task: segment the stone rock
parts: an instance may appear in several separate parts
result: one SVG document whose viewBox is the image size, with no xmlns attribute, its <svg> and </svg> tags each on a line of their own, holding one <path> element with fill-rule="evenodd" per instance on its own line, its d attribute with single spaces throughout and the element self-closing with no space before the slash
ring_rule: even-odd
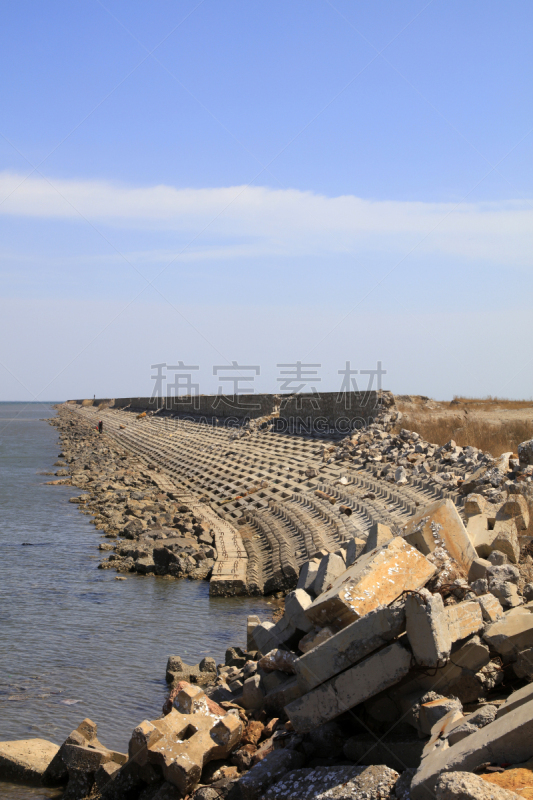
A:
<svg viewBox="0 0 533 800">
<path fill-rule="evenodd" d="M 478 730 L 478 728 L 467 721 L 453 728 L 446 737 L 449 744 L 451 746 L 465 738 Z"/>
<path fill-rule="evenodd" d="M 280 749 L 274 750 L 242 776 L 239 782 L 239 787 L 243 800 L 259 800 L 273 783 L 278 781 L 288 772 L 302 767 L 305 759 L 303 755 L 293 750 Z"/>
<path fill-rule="evenodd" d="M 441 772 L 470 771 L 485 763 L 518 763 L 528 760 L 533 754 L 533 701 L 521 705 L 447 749 L 441 748 L 434 750 L 424 758 L 413 780 L 411 794 L 413 800 L 427 800 L 434 794 Z"/>
<path fill-rule="evenodd" d="M 432 595 L 427 589 L 422 589 L 418 592 L 406 595 L 405 608 L 407 637 L 411 646 L 416 663 L 421 666 L 434 667 L 438 666 L 440 662 L 446 661 L 450 655 L 452 642 L 451 629 L 448 618 L 448 609 L 444 608 L 443 600 L 440 594 Z"/>
<path fill-rule="evenodd" d="M 434 503 L 417 513 L 403 529 L 403 537 L 424 555 L 430 555 L 440 544 L 463 570 L 466 575 L 468 575 L 472 562 L 478 557 L 475 550 L 454 504 L 451 500 L 447 499 Z"/>
<path fill-rule="evenodd" d="M 521 679 L 533 680 L 533 647 L 522 651 L 518 654 L 516 662 L 513 665 L 513 669 L 517 677 Z"/>
<path fill-rule="evenodd" d="M 395 642 L 327 681 L 321 684 L 306 694 L 286 706 L 285 710 L 296 731 L 303 733 L 309 732 L 318 725 L 328 722 L 346 711 L 398 682 L 409 672 L 411 661 L 411 654 L 400 642 Z"/>
<path fill-rule="evenodd" d="M 504 564 L 500 565 L 492 565 L 489 571 L 489 580 L 492 580 L 500 582 L 509 582 L 517 584 L 519 583 L 520 575 L 519 569 L 511 564 Z"/>
<path fill-rule="evenodd" d="M 491 564 L 493 566 L 499 566 L 507 564 L 509 560 L 507 556 L 503 553 L 497 550 L 493 550 L 487 559 Z"/>
<path fill-rule="evenodd" d="M 402 537 L 395 537 L 382 547 L 362 556 L 338 578 L 331 589 L 316 599 L 306 612 L 307 617 L 314 623 L 321 627 L 332 622 L 336 628 L 341 628 L 353 622 L 380 605 L 387 605 L 398 598 L 405 591 L 411 589 L 417 590 L 427 582 L 435 572 L 435 567 Z"/>
<path fill-rule="evenodd" d="M 242 739 L 242 744 L 248 744 L 257 745 L 260 740 L 264 730 L 264 726 L 262 722 L 254 720 L 251 720 L 248 724 L 244 732 Z"/>
<path fill-rule="evenodd" d="M 518 444 L 518 453 L 520 464 L 523 466 L 525 466 L 533 464 L 533 439 L 531 439 Z"/>
<path fill-rule="evenodd" d="M 272 651 L 264 656 L 257 662 L 257 666 L 268 672 L 279 671 L 289 674 L 295 674 L 295 662 L 298 660 L 296 654 L 286 650 L 277 649 Z"/>
<path fill-rule="evenodd" d="M 400 635 L 405 628 L 405 613 L 402 605 L 396 608 L 380 606 L 328 638 L 316 647 L 299 658 L 294 664 L 299 684 L 303 692 L 307 692 L 367 656 L 375 650 Z"/>
<path fill-rule="evenodd" d="M 523 601 L 518 592 L 518 588 L 515 583 L 508 581 L 491 580 L 489 584 L 489 590 L 499 601 L 504 608 L 515 608 L 522 605 Z"/>
<path fill-rule="evenodd" d="M 317 597 L 330 588 L 339 576 L 343 574 L 346 570 L 346 566 L 344 560 L 339 556 L 334 553 L 328 553 L 320 562 L 315 580 L 313 586 L 313 592 Z"/>
<path fill-rule="evenodd" d="M 487 576 L 487 571 L 492 567 L 491 562 L 483 558 L 479 557 L 474 560 L 470 568 L 469 577 L 468 575 L 470 581 L 474 581 L 478 579 L 485 579 Z"/>
<path fill-rule="evenodd" d="M 467 716 L 467 722 L 479 728 L 481 728 L 495 720 L 498 707 L 496 705 L 486 704 L 476 711 Z"/>
<path fill-rule="evenodd" d="M 491 785 L 480 776 L 467 772 L 454 771 L 442 773 L 436 785 L 435 794 L 435 800 L 518 800 L 519 794 Z"/>
<path fill-rule="evenodd" d="M 18 781 L 28 784 L 40 784 L 47 769 L 59 750 L 59 746 L 43 739 L 36 738 L 24 740 L 4 741 L 0 742 L 0 781 Z"/>
<path fill-rule="evenodd" d="M 320 766 L 312 768 L 301 769 L 290 772 L 272 786 L 263 796 L 263 800 L 331 800 L 352 800 L 356 798 L 364 798 L 368 800 L 385 800 L 394 796 L 393 789 L 399 777 L 397 772 L 385 766 L 342 766 L 330 767 Z"/>
</svg>

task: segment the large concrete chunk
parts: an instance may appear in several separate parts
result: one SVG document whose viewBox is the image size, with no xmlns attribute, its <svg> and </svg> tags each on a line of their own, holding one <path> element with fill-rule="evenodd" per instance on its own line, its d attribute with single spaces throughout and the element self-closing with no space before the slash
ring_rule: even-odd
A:
<svg viewBox="0 0 533 800">
<path fill-rule="evenodd" d="M 377 547 L 381 547 L 393 538 L 393 534 L 389 527 L 379 522 L 373 524 L 370 530 L 363 553 L 367 553 L 369 552 Z"/>
<path fill-rule="evenodd" d="M 443 547 L 467 575 L 477 554 L 454 504 L 449 498 L 432 504 L 416 514 L 403 529 L 403 535 L 406 540 L 426 556 L 432 553 L 439 545 Z"/>
<path fill-rule="evenodd" d="M 533 646 L 533 614 L 526 612 L 522 613 L 508 613 L 501 619 L 488 626 L 483 635 L 484 640 L 501 655 L 510 659 L 516 658 L 519 652 Z"/>
<path fill-rule="evenodd" d="M 176 786 L 183 795 L 190 793 L 200 779 L 202 769 L 208 761 L 227 757 L 241 739 L 243 726 L 239 718 L 231 714 L 217 715 L 210 710 L 207 697 L 199 687 L 189 686 L 180 691 L 176 701 L 179 707 L 193 713 L 181 713 L 174 707 L 166 717 L 151 721 L 144 721 L 134 730 L 129 747 L 130 760 L 141 766 L 152 764 L 162 769 L 165 780 Z"/>
<path fill-rule="evenodd" d="M 447 612 L 440 594 L 433 595 L 428 591 L 423 589 L 419 592 L 407 595 L 405 605 L 407 635 L 417 664 L 421 666 L 435 667 L 448 658 L 451 651 L 452 640 Z"/>
<path fill-rule="evenodd" d="M 362 556 L 336 580 L 332 588 L 316 599 L 306 611 L 306 615 L 311 621 L 320 626 L 330 623 L 338 629 L 345 627 L 379 606 L 388 604 L 395 600 L 406 590 L 416 590 L 425 585 L 435 572 L 435 567 L 419 552 L 401 537 L 395 537 L 382 547 Z"/>
<path fill-rule="evenodd" d="M 346 571 L 346 566 L 343 558 L 335 553 L 330 553 L 321 559 L 313 586 L 313 591 L 316 596 L 321 594 L 332 586 L 337 578 Z"/>
<path fill-rule="evenodd" d="M 483 618 L 485 622 L 495 622 L 504 615 L 503 607 L 497 598 L 492 593 L 489 593 L 478 596 L 477 601 L 481 608 Z"/>
<path fill-rule="evenodd" d="M 302 589 L 296 589 L 288 594 L 285 599 L 285 606 L 284 615 L 287 619 L 289 624 L 295 629 L 301 630 L 305 633 L 309 632 L 313 626 L 305 614 L 306 609 L 312 604 L 312 599 L 308 593 Z"/>
<path fill-rule="evenodd" d="M 313 590 L 313 585 L 317 575 L 320 563 L 320 559 L 311 559 L 304 563 L 301 568 L 296 589 L 302 589 L 307 592 Z"/>
<path fill-rule="evenodd" d="M 458 641 L 478 632 L 484 626 L 482 611 L 480 605 L 477 601 L 466 601 L 446 608 L 446 613 L 448 621 L 448 625 L 452 642 Z"/>
<path fill-rule="evenodd" d="M 45 771 L 59 750 L 59 746 L 43 739 L 35 738 L 33 739 L 0 742 L 0 780 L 7 781 L 18 781 L 29 784 L 40 784 Z"/>
<path fill-rule="evenodd" d="M 434 750 L 424 758 L 421 765 L 412 782 L 411 791 L 412 800 L 434 800 L 436 786 L 441 773 L 456 771 L 472 771 L 484 763 L 517 763 L 525 761 L 533 756 L 533 700 L 516 708 L 512 711 L 446 749 L 440 748 Z"/>
<path fill-rule="evenodd" d="M 389 608 L 380 606 L 306 653 L 294 663 L 299 684 L 303 692 L 309 691 L 353 664 L 361 660 L 378 648 L 395 638 L 405 629 L 405 613 L 403 607 Z"/>
<path fill-rule="evenodd" d="M 488 558 L 493 551 L 498 551 L 506 554 L 512 563 L 518 563 L 520 551 L 517 526 L 515 519 L 511 518 L 495 520 L 483 514 L 471 517 L 467 522 L 467 531 L 478 555 L 483 558 Z"/>
<path fill-rule="evenodd" d="M 285 711 L 297 732 L 305 733 L 324 723 L 333 719 L 353 707 L 395 684 L 408 673 L 411 662 L 411 653 L 399 642 L 395 642 L 333 678 L 318 686 L 310 692 L 286 706 Z"/>
</svg>

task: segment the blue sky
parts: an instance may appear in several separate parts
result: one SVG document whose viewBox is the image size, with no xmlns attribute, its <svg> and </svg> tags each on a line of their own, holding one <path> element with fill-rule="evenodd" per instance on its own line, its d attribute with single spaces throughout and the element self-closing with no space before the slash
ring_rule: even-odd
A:
<svg viewBox="0 0 533 800">
<path fill-rule="evenodd" d="M 382 361 L 389 389 L 449 398 L 456 394 L 532 397 L 530 328 L 533 210 L 531 3 L 522 2 L 382 2 L 335 0 L 279 2 L 31 2 L 3 4 L 0 57 L 4 79 L 0 92 L 0 400 L 142 395 L 151 391 L 151 363 L 198 363 L 202 391 L 218 391 L 213 365 L 233 362 L 261 365 L 255 391 L 277 389 L 278 362 L 320 362 L 321 388 L 335 391 L 344 362 L 365 370 Z"/>
</svg>

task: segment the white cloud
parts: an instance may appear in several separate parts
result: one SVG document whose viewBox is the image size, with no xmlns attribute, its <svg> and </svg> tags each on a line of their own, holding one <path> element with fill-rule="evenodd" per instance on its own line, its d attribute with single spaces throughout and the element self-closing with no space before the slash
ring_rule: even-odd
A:
<svg viewBox="0 0 533 800">
<path fill-rule="evenodd" d="M 177 232 L 189 239 L 199 235 L 193 249 L 199 259 L 241 256 L 361 253 L 372 251 L 396 253 L 401 256 L 414 247 L 420 252 L 494 261 L 511 266 L 530 266 L 533 240 L 533 205 L 524 201 L 509 201 L 497 203 L 433 203 L 366 200 L 350 195 L 333 198 L 292 189 L 283 190 L 249 186 L 202 189 L 181 189 L 169 186 L 131 187 L 100 181 L 60 180 L 0 173 L 0 214 L 42 218 L 79 220 L 83 216 L 95 224 L 129 228 Z"/>
</svg>

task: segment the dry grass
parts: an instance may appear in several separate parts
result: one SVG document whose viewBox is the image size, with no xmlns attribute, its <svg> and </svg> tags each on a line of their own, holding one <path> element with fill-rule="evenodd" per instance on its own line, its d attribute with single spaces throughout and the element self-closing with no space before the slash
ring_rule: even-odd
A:
<svg viewBox="0 0 533 800">
<path fill-rule="evenodd" d="M 511 400 L 511 399 L 492 396 L 488 396 L 484 398 L 476 398 L 455 396 L 450 403 L 451 406 L 461 405 L 471 409 L 475 408 L 484 410 L 491 407 L 495 409 L 522 409 L 531 408 L 533 405 L 533 400 Z"/>
<path fill-rule="evenodd" d="M 478 420 L 470 420 L 462 416 L 451 416 L 443 417 L 413 414 L 406 417 L 400 425 L 418 433 L 427 441 L 435 444 L 442 445 L 452 439 L 460 446 L 473 446 L 496 457 L 505 452 L 512 452 L 516 453 L 518 444 L 525 440 L 533 438 L 533 422 L 528 420 L 516 421 L 503 421 L 497 424 Z"/>
</svg>

